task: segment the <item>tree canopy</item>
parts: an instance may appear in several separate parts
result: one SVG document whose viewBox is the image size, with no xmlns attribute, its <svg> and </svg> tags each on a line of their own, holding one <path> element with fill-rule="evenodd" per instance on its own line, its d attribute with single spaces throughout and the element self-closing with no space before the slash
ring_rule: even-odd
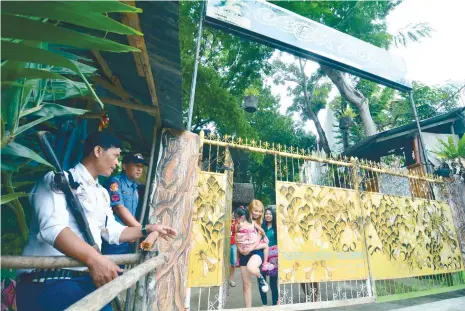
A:
<svg viewBox="0 0 465 311">
<path fill-rule="evenodd" d="M 325 134 L 317 118 L 318 111 L 326 106 L 331 88 L 334 84 L 340 93 L 331 104 L 339 120 L 349 106 L 353 112 L 353 121 L 348 128 L 351 145 L 368 135 L 410 122 L 413 118 L 406 95 L 357 77 L 347 75 L 324 66 L 315 74 L 304 79 L 296 58 L 295 64 L 285 64 L 279 61 L 272 62 L 274 52 L 271 48 L 210 27 L 204 27 L 202 40 L 193 118 L 193 129 L 197 131 L 206 128 L 213 128 L 220 136 L 224 134 L 308 148 L 315 148 L 315 136 L 304 131 L 303 121 L 311 120 L 315 123 L 321 141 Z M 409 25 L 397 33 L 388 33 L 386 18 L 402 1 L 270 1 L 274 4 L 385 49 L 418 41 L 431 35 L 432 28 L 426 23 Z M 183 81 L 183 103 L 186 119 L 195 53 L 195 49 L 201 2 L 180 2 L 180 35 Z M 433 87 L 415 83 L 414 88 L 420 117 L 425 118 L 450 110 L 458 102 L 454 98 L 442 104 L 443 100 L 452 94 L 455 86 Z M 273 196 L 272 160 L 255 155 L 250 158 L 249 174 L 258 196 Z M 286 115 L 279 113 L 281 99 L 273 95 L 271 87 L 263 81 L 272 75 L 277 83 L 294 78 L 295 86 L 288 90 L 293 102 Z M 253 114 L 246 113 L 242 106 L 246 91 L 251 88 L 258 91 L 259 103 L 258 110 Z M 294 111 L 301 114 L 301 121 L 291 118 Z M 335 152 L 327 147 L 326 153 Z"/>
</svg>

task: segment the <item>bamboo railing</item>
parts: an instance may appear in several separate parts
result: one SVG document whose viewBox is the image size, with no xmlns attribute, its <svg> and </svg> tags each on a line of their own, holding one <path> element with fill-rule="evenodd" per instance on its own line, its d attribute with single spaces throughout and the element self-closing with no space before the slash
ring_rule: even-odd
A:
<svg viewBox="0 0 465 311">
<path fill-rule="evenodd" d="M 98 311 L 113 300 L 118 294 L 126 290 L 132 286 L 144 276 L 156 269 L 162 266 L 168 261 L 168 254 L 161 254 L 152 258 L 137 266 L 110 282 L 104 285 L 66 309 L 66 311 L 79 311 L 83 310 L 90 311 Z"/>
<path fill-rule="evenodd" d="M 63 256 L 2 256 L 0 265 L 2 269 L 50 269 L 57 268 L 80 267 L 84 267 L 83 263 L 71 258 Z M 127 265 L 139 263 L 142 256 L 142 254 L 109 255 L 105 256 L 118 265 Z"/>
</svg>

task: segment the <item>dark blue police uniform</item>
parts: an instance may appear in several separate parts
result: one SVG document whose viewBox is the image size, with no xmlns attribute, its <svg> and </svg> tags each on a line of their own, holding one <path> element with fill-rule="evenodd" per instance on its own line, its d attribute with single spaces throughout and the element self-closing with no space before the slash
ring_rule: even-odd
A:
<svg viewBox="0 0 465 311">
<path fill-rule="evenodd" d="M 139 200 L 137 188 L 137 184 L 135 181 L 131 181 L 126 174 L 123 172 L 110 178 L 109 179 L 105 186 L 110 196 L 110 204 L 112 208 L 118 205 L 124 205 L 135 218 Z M 130 244 L 126 242 L 118 245 L 113 244 L 109 244 L 104 241 L 102 247 L 102 254 L 124 254 L 130 252 Z M 125 225 L 115 212 L 114 214 L 116 220 L 121 224 Z"/>
<path fill-rule="evenodd" d="M 118 205 L 124 205 L 135 218 L 139 201 L 139 197 L 137 187 L 137 183 L 129 178 L 124 172 L 112 177 L 106 182 L 105 186 L 110 196 L 110 206 L 113 208 Z M 104 241 L 102 244 L 102 254 L 123 254 L 128 253 L 131 251 L 129 243 L 122 243 L 118 245 L 110 244 Z M 147 165 L 143 157 L 140 153 L 129 153 L 123 157 L 123 164 L 131 164 L 129 163 Z M 125 225 L 115 212 L 115 218 L 120 224 Z"/>
</svg>

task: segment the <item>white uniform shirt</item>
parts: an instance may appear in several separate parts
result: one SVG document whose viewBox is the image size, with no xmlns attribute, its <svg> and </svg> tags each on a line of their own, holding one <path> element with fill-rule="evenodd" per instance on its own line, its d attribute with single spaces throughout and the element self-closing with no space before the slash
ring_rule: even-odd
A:
<svg viewBox="0 0 465 311">
<path fill-rule="evenodd" d="M 49 172 L 35 185 L 30 196 L 30 201 L 34 209 L 34 214 L 30 230 L 29 240 L 23 252 L 23 256 L 65 256 L 53 246 L 56 238 L 61 231 L 68 226 L 79 238 L 84 239 L 71 212 L 67 206 L 64 193 L 53 187 L 54 172 Z M 75 181 L 81 184 L 75 192 L 83 207 L 93 238 L 101 249 L 102 237 L 111 244 L 119 244 L 119 239 L 122 232 L 126 227 L 116 221 L 111 208 L 109 195 L 106 189 L 97 182 L 89 173 L 85 166 L 80 163 L 70 170 Z"/>
</svg>

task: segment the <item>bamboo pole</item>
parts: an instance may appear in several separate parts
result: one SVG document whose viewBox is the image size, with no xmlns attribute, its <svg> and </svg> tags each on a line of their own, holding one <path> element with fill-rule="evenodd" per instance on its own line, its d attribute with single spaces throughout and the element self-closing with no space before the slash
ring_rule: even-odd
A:
<svg viewBox="0 0 465 311">
<path fill-rule="evenodd" d="M 168 258 L 167 254 L 160 254 L 139 265 L 96 290 L 66 309 L 66 311 L 79 311 L 83 310 L 90 311 L 98 311 L 113 300 L 119 293 L 134 285 L 138 280 L 150 272 L 162 266 L 167 262 Z"/>
<path fill-rule="evenodd" d="M 72 258 L 63 256 L 2 256 L 0 264 L 2 269 L 31 269 L 35 268 L 42 269 L 58 268 L 79 267 L 84 267 L 84 264 Z M 107 255 L 105 256 L 118 265 L 137 264 L 141 258 L 141 254 L 124 254 L 122 255 Z"/>
</svg>

